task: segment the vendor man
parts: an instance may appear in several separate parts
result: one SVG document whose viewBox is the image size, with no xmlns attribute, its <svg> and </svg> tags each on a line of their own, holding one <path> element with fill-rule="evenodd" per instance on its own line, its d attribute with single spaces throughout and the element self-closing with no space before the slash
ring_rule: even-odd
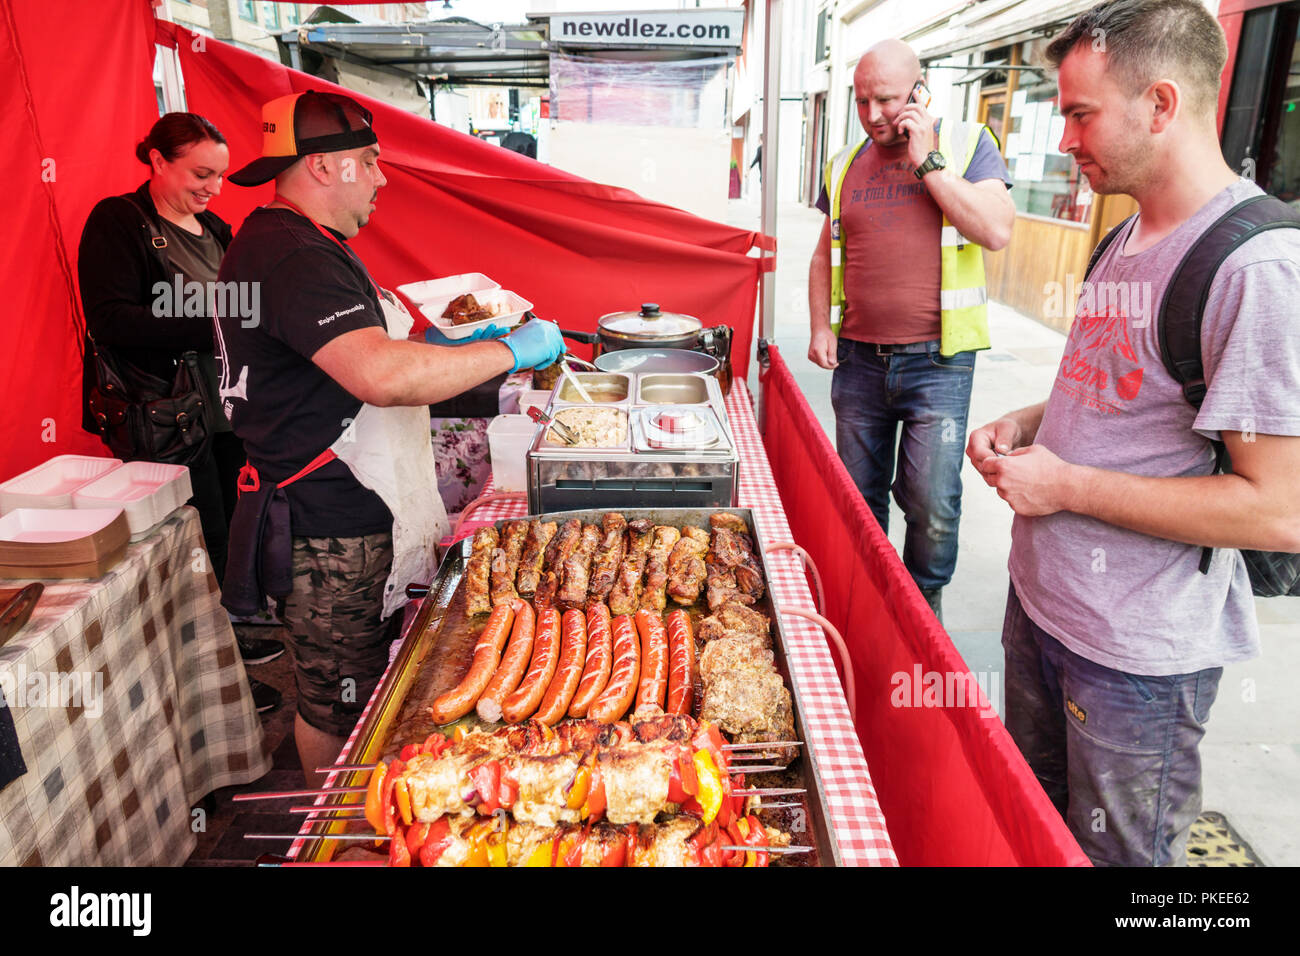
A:
<svg viewBox="0 0 1300 956">
<path fill-rule="evenodd" d="M 890 486 L 908 524 L 902 561 L 937 615 L 941 614 L 941 591 L 955 571 L 960 510 L 962 454 L 976 350 L 989 348 L 982 249 L 998 250 L 1009 242 L 1015 214 L 1007 171 L 991 133 L 982 126 L 934 119 L 928 111 L 919 61 L 910 46 L 888 39 L 867 50 L 854 71 L 854 94 L 866 139 L 841 151 L 826 165 L 824 187 L 817 205 L 827 216 L 809 271 L 810 361 L 833 372 L 832 393 L 838 453 L 882 529 L 888 531 Z"/>
<path fill-rule="evenodd" d="M 239 186 L 256 186 L 275 178 L 275 200 L 249 214 L 227 251 L 218 280 L 255 291 L 256 315 L 220 315 L 216 327 L 222 362 L 221 402 L 249 456 L 232 533 L 231 564 L 236 562 L 236 536 L 244 541 L 244 580 L 224 589 L 228 608 L 250 593 L 289 591 L 284 608 L 299 698 L 294 734 L 305 774 L 335 759 L 387 665 L 389 644 L 397 635 L 401 615 L 389 616 L 402 595 L 394 593 L 389 570 L 428 524 L 421 509 L 438 496 L 425 408 L 505 372 L 550 365 L 565 348 L 554 324 L 532 320 L 502 339 L 445 348 L 407 339 L 411 316 L 377 287 L 366 267 L 347 244 L 375 213 L 378 190 L 386 184 L 370 112 L 343 94 L 309 92 L 281 97 L 263 105 L 264 155 L 228 178 Z M 270 544 L 284 524 L 285 498 L 292 541 L 289 573 L 289 532 Z M 280 511 L 267 498 L 281 484 Z M 412 490 L 412 473 L 426 486 Z"/>
</svg>

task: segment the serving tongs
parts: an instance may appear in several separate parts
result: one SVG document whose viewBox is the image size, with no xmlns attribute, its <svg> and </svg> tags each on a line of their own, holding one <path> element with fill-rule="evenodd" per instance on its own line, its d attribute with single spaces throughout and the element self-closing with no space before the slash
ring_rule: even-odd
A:
<svg viewBox="0 0 1300 956">
<path fill-rule="evenodd" d="M 575 446 L 579 444 L 578 436 L 566 425 L 535 406 L 529 406 L 526 413 L 536 422 L 547 426 L 566 443 Z"/>
</svg>

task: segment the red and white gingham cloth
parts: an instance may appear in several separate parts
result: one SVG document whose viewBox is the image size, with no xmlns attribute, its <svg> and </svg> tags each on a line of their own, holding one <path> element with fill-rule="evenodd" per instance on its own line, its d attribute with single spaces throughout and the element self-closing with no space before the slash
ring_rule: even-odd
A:
<svg viewBox="0 0 1300 956">
<path fill-rule="evenodd" d="M 789 667 L 799 695 L 806 734 L 805 749 L 816 764 L 824 789 L 832 838 L 845 865 L 898 865 L 887 829 L 824 633 L 810 621 L 788 614 L 780 622 L 787 645 Z M 793 540 L 753 413 L 750 395 L 744 383 L 736 380 L 726 400 L 729 421 L 740 457 L 738 505 L 752 509 L 764 542 L 769 545 Z M 817 610 L 798 556 L 788 550 L 766 555 L 769 587 L 778 608 Z M 526 502 L 518 500 L 495 500 L 478 507 L 459 529 L 458 537 L 464 538 L 477 528 L 526 513 Z M 346 763 L 357 736 L 355 728 L 338 762 Z M 303 843 L 298 840 L 289 853 L 295 858 Z M 336 784 L 332 774 L 325 786 Z"/>
</svg>

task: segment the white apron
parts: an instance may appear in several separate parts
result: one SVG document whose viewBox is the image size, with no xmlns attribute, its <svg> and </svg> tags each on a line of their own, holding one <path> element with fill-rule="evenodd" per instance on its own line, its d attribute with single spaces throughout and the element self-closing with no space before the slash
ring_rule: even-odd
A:
<svg viewBox="0 0 1300 956">
<path fill-rule="evenodd" d="M 362 485 L 378 494 L 393 514 L 393 565 L 385 586 L 382 619 L 386 619 L 408 602 L 405 591 L 407 584 L 431 582 L 437 568 L 436 545 L 451 529 L 439 491 L 431 439 L 429 410 L 425 405 L 381 408 L 364 403 L 355 419 L 331 447 Z M 385 292 L 380 299 L 389 338 L 396 340 L 407 339 L 414 320 L 401 302 L 393 302 Z"/>
</svg>

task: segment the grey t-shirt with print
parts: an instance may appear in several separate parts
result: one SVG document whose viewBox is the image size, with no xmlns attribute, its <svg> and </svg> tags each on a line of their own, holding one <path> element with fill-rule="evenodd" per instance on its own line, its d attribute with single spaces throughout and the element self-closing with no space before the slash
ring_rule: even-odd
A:
<svg viewBox="0 0 1300 956">
<path fill-rule="evenodd" d="M 1076 315 L 1036 440 L 1066 461 L 1147 477 L 1203 476 L 1213 472 L 1213 440 L 1223 431 L 1300 436 L 1300 229 L 1275 229 L 1250 239 L 1220 266 L 1204 311 L 1201 340 L 1207 392 L 1198 414 L 1162 363 L 1156 318 L 1169 278 L 1193 242 L 1232 205 L 1261 191 L 1253 183 L 1241 181 L 1219 193 L 1187 221 L 1151 248 L 1130 256 L 1124 252 L 1132 225 L 1123 230 L 1100 258 L 1090 282 L 1082 286 Z M 1208 575 L 1199 573 L 1202 548 L 1149 536 L 1075 513 L 1061 512 L 1050 516 L 1014 519 L 1009 569 L 1017 594 L 1030 618 L 1074 652 L 1104 666 L 1128 673 L 1161 676 L 1185 673 L 1245 660 L 1258 655 L 1258 633 L 1252 594 L 1243 558 L 1235 549 L 1216 549 Z"/>
</svg>

